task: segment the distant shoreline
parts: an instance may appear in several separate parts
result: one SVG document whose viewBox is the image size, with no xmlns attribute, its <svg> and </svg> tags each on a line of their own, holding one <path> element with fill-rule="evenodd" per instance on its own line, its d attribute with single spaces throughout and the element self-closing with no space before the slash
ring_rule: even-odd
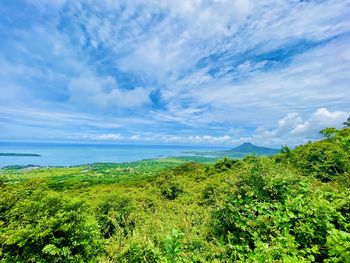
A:
<svg viewBox="0 0 350 263">
<path fill-rule="evenodd" d="M 0 153 L 0 156 L 13 157 L 39 157 L 42 155 L 30 153 Z"/>
</svg>

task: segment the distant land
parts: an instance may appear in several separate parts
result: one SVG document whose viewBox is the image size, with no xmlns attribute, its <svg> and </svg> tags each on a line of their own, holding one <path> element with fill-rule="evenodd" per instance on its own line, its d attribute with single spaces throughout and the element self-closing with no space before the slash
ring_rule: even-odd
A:
<svg viewBox="0 0 350 263">
<path fill-rule="evenodd" d="M 207 151 L 203 152 L 197 151 L 185 152 L 187 153 L 196 154 L 194 155 L 200 156 L 217 157 L 221 157 L 225 156 L 233 158 L 242 158 L 248 155 L 253 154 L 257 155 L 258 156 L 268 156 L 276 154 L 280 152 L 280 150 L 278 149 L 271 148 L 259 146 L 253 144 L 248 142 L 247 142 L 229 150 L 221 151 Z"/>
<path fill-rule="evenodd" d="M 271 148 L 259 146 L 257 146 L 251 143 L 244 143 L 239 146 L 227 151 L 228 153 L 236 155 L 245 155 L 249 154 L 264 155 L 271 155 L 276 154 L 281 151 L 278 149 Z"/>
<path fill-rule="evenodd" d="M 39 157 L 42 155 L 30 153 L 0 153 L 0 156 L 15 157 Z"/>
</svg>

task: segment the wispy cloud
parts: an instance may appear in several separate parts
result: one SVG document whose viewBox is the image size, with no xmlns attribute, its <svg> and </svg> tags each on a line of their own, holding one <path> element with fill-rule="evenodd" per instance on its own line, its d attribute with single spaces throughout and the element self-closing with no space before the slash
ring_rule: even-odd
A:
<svg viewBox="0 0 350 263">
<path fill-rule="evenodd" d="M 342 112 L 336 124 L 350 111 L 349 97 L 350 69 L 350 0 L 304 1 L 271 1 L 231 0 L 209 1 L 200 0 L 160 1 L 149 0 L 133 1 L 96 0 L 80 1 L 69 1 L 19 0 L 0 3 L 0 68 L 0 98 L 2 117 L 0 121 L 0 139 L 64 139 L 84 137 L 93 140 L 151 141 L 173 143 L 233 144 L 240 141 L 237 136 L 274 145 L 282 143 L 298 143 L 315 136 L 317 131 L 307 126 L 321 128 L 308 119 L 316 114 Z M 295 132 L 288 131 L 286 137 L 280 126 L 276 131 L 276 122 L 288 118 Z M 297 123 L 299 128 L 293 126 L 292 122 Z"/>
<path fill-rule="evenodd" d="M 246 131 L 233 129 L 222 135 L 193 135 L 157 133 L 158 132 L 150 133 L 148 132 L 140 134 L 130 134 L 122 136 L 120 133 L 94 134 L 86 134 L 71 139 L 102 141 L 109 142 L 113 141 L 122 142 L 137 142 L 158 143 L 160 142 L 174 144 L 195 144 L 218 145 L 237 145 L 246 142 L 253 142 L 262 145 L 273 146 L 278 148 L 286 144 L 294 146 L 307 141 L 319 139 L 321 137 L 319 131 L 327 127 L 334 127 L 338 128 L 342 127 L 344 121 L 350 114 L 350 112 L 336 111 L 332 112 L 324 108 L 319 108 L 306 118 L 302 118 L 299 113 L 289 113 L 277 122 L 272 128 L 268 129 L 262 126 L 258 127 L 247 136 Z"/>
</svg>

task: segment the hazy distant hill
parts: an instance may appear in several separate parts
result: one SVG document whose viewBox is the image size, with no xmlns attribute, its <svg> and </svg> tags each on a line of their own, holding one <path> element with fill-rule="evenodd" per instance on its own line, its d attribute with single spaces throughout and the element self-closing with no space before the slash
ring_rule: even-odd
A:
<svg viewBox="0 0 350 263">
<path fill-rule="evenodd" d="M 224 156 L 230 157 L 233 158 L 240 158 L 248 155 L 253 154 L 260 156 L 267 155 L 265 156 L 277 154 L 281 150 L 266 147 L 258 146 L 251 143 L 244 143 L 232 149 L 223 151 L 202 151 L 204 152 L 194 151 L 188 152 L 186 153 L 191 153 L 196 155 L 199 156 L 204 156 L 220 158 Z"/>
<path fill-rule="evenodd" d="M 262 155 L 272 155 L 277 153 L 281 150 L 265 147 L 257 146 L 251 143 L 247 143 L 249 142 L 245 143 L 244 143 L 230 150 L 226 151 L 229 155 L 229 156 L 236 155 L 243 156 L 251 154 Z"/>
</svg>

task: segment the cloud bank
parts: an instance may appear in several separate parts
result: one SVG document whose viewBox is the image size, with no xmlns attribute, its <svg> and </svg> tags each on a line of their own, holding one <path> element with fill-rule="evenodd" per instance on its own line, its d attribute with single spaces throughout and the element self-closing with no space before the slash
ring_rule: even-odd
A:
<svg viewBox="0 0 350 263">
<path fill-rule="evenodd" d="M 197 0 L 162 1 L 146 0 L 137 1 L 111 0 L 64 1 L 19 0 L 0 2 L 0 68 L 0 140 L 88 140 L 124 142 L 207 144 L 236 144 L 242 141 L 250 141 L 267 145 L 294 144 L 317 138 L 318 130 L 326 126 L 339 126 L 349 115 L 350 73 L 350 0 L 304 1 L 284 0 L 280 1 L 222 0 L 213 1 Z"/>
</svg>

